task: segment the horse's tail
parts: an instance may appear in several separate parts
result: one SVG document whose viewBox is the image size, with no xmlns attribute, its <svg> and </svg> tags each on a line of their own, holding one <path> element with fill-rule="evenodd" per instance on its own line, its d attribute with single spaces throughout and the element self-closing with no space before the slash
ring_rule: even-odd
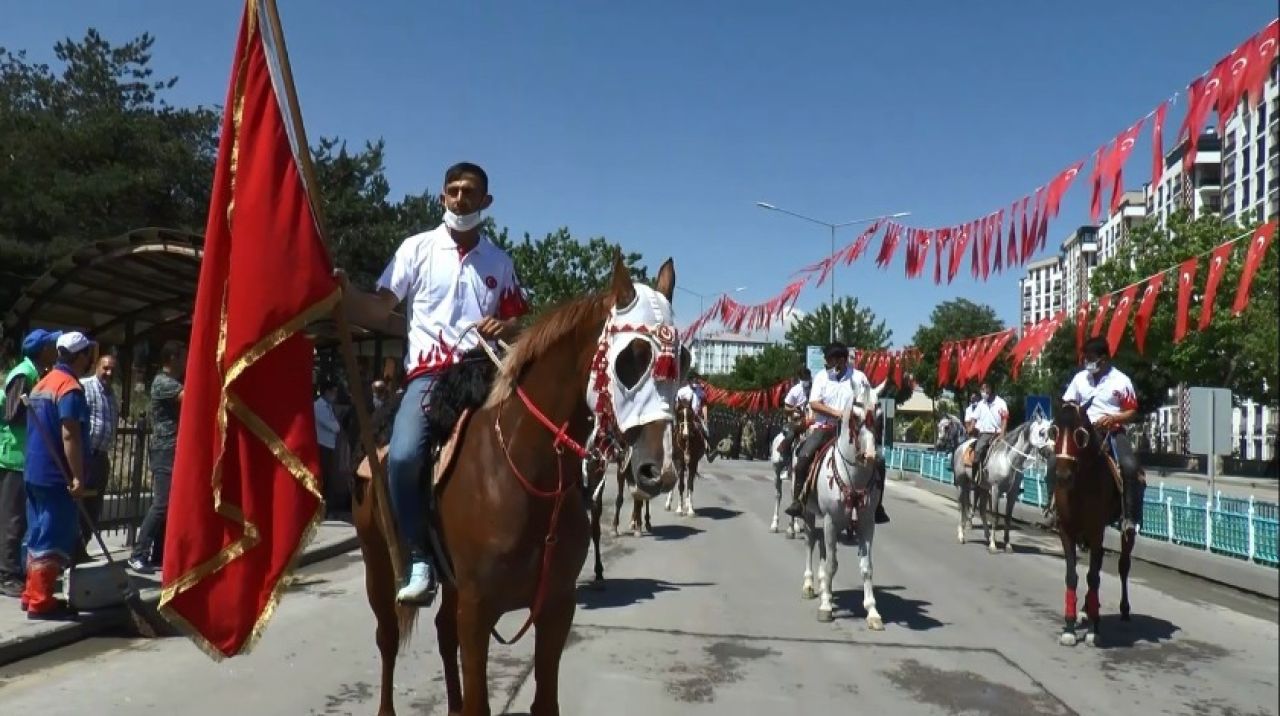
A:
<svg viewBox="0 0 1280 716">
<path fill-rule="evenodd" d="M 401 652 L 409 645 L 419 613 L 419 609 L 412 606 L 397 603 L 396 607 L 399 641 L 399 651 Z"/>
</svg>

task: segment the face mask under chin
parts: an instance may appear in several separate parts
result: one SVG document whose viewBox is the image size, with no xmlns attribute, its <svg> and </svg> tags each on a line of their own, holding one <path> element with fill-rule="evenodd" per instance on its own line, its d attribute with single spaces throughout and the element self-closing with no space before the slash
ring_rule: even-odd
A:
<svg viewBox="0 0 1280 716">
<path fill-rule="evenodd" d="M 456 231 L 465 232 L 473 230 L 479 226 L 483 221 L 482 212 L 478 211 L 468 214 L 462 215 L 457 214 L 450 210 L 446 209 L 443 219 L 446 226 L 450 229 Z"/>
</svg>

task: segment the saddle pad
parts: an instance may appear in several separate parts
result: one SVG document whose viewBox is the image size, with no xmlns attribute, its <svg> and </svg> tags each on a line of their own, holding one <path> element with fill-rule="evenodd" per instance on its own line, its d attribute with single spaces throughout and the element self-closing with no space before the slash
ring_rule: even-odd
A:
<svg viewBox="0 0 1280 716">
<path fill-rule="evenodd" d="M 473 412 L 471 409 L 465 409 L 455 424 L 449 438 L 440 448 L 434 461 L 433 480 L 433 488 L 438 489 L 443 485 L 452 466 L 463 433 Z M 368 481 L 372 479 L 372 469 L 367 455 L 361 462 L 356 471 L 356 478 Z M 377 451 L 377 458 L 379 462 L 385 469 L 389 446 L 380 446 Z"/>
<path fill-rule="evenodd" d="M 963 463 L 965 467 L 972 467 L 975 459 L 975 449 L 972 445 L 965 449 L 963 457 Z"/>
<path fill-rule="evenodd" d="M 835 441 L 833 438 L 821 447 L 815 455 L 809 469 L 809 473 L 806 477 L 804 490 L 805 494 L 812 494 L 812 491 L 816 485 L 817 478 L 821 471 L 823 461 L 828 458 L 835 446 Z"/>
</svg>

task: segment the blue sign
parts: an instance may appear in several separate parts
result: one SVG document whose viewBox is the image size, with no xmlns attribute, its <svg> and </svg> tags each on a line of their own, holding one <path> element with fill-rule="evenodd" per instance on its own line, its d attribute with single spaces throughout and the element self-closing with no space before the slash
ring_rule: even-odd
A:
<svg viewBox="0 0 1280 716">
<path fill-rule="evenodd" d="M 1039 418 L 1048 419 L 1052 419 L 1051 408 L 1051 400 L 1050 396 L 1040 395 L 1028 395 L 1025 401 L 1025 413 L 1027 422 Z"/>
<path fill-rule="evenodd" d="M 811 346 L 806 346 L 806 366 L 810 371 L 811 375 L 815 377 L 820 373 L 825 370 L 825 359 L 822 346 Z"/>
</svg>

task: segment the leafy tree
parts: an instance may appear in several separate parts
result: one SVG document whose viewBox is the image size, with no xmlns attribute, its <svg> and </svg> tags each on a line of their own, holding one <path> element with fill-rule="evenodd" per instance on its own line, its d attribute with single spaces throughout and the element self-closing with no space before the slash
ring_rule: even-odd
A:
<svg viewBox="0 0 1280 716">
<path fill-rule="evenodd" d="M 567 228 L 561 228 L 541 239 L 533 240 L 527 232 L 521 241 L 510 241 L 505 230 L 496 238 L 511 254 L 522 284 L 531 299 L 533 316 L 566 300 L 605 289 L 610 280 L 617 247 L 602 237 L 594 237 L 585 243 L 575 240 Z M 641 263 L 642 255 L 630 251 L 622 256 L 635 281 L 649 282 L 647 270 Z"/>
<path fill-rule="evenodd" d="M 147 225 L 201 232 L 205 223 L 219 115 L 212 107 L 173 108 L 161 96 L 175 85 L 176 77 L 156 79 L 150 66 L 153 38 L 147 33 L 116 47 L 91 28 L 81 40 L 64 39 L 53 47 L 60 69 L 29 61 L 24 52 L 0 48 L 0 177 L 0 221 L 0 307 L 8 307 L 25 284 L 48 269 L 52 259 L 87 243 Z"/>
<path fill-rule="evenodd" d="M 1280 354 L 1277 316 L 1280 312 L 1276 251 L 1270 250 L 1253 280 L 1249 307 L 1238 317 L 1231 310 L 1247 250 L 1247 239 L 1238 242 L 1218 289 L 1211 323 L 1203 333 L 1197 329 L 1208 271 L 1208 256 L 1200 260 L 1188 320 L 1189 332 L 1182 343 L 1173 344 L 1177 296 L 1176 274 L 1167 274 L 1153 314 L 1146 340 L 1145 355 L 1137 354 L 1131 325 L 1127 327 L 1115 358 L 1115 364 L 1133 378 L 1144 413 L 1167 402 L 1167 391 L 1180 383 L 1226 387 L 1239 397 L 1266 402 L 1276 402 L 1280 368 Z M 1241 227 L 1212 214 L 1192 221 L 1184 212 L 1171 217 L 1164 229 L 1152 221 L 1133 229 L 1115 259 L 1097 268 L 1090 284 L 1095 296 L 1135 283 L 1213 248 L 1256 227 Z"/>
<path fill-rule="evenodd" d="M 782 381 L 793 378 L 803 366 L 803 356 L 792 349 L 778 344 L 770 344 L 759 354 L 739 358 L 731 374 L 709 377 L 712 383 L 722 388 L 734 390 L 752 390 L 772 387 Z"/>
<path fill-rule="evenodd" d="M 880 318 L 868 307 L 861 306 L 856 297 L 844 297 L 836 301 L 834 314 L 836 321 L 836 339 L 853 349 L 868 350 L 881 350 L 887 348 L 892 338 L 892 332 Z M 795 322 L 786 330 L 785 339 L 791 348 L 803 356 L 807 346 L 812 345 L 824 346 L 830 342 L 830 324 L 832 309 L 830 304 L 824 304 Z"/>
<path fill-rule="evenodd" d="M 931 313 L 927 324 L 920 326 L 914 334 L 912 344 L 922 353 L 923 359 L 913 372 L 916 381 L 927 393 L 936 397 L 941 389 L 937 382 L 938 359 L 944 342 L 961 340 L 997 332 L 1005 328 L 993 308 L 984 304 L 978 304 L 963 298 L 946 301 L 936 306 Z M 993 362 L 989 378 L 1002 382 L 1008 371 L 1008 362 L 1000 357 Z"/>
</svg>

